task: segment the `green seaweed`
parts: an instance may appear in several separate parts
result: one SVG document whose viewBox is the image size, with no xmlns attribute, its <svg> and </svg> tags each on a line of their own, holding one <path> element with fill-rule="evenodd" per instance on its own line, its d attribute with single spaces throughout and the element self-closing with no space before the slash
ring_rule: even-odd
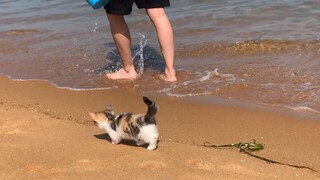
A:
<svg viewBox="0 0 320 180">
<path fill-rule="evenodd" d="M 315 170 L 314 169 L 307 166 L 299 165 L 295 165 L 281 162 L 272 160 L 267 158 L 252 154 L 252 152 L 257 151 L 264 149 L 264 145 L 262 144 L 256 143 L 256 142 L 253 138 L 253 142 L 242 142 L 235 144 L 216 145 L 212 144 L 209 142 L 204 142 L 204 144 L 202 146 L 209 148 L 239 148 L 240 150 L 240 152 L 245 153 L 252 157 L 271 163 L 283 165 L 291 167 L 310 170 L 314 172 L 319 172 Z"/>
</svg>

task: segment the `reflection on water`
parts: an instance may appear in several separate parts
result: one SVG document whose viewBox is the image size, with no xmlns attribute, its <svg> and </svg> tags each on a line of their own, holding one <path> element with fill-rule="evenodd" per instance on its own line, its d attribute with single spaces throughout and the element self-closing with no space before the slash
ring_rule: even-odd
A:
<svg viewBox="0 0 320 180">
<path fill-rule="evenodd" d="M 154 92 L 176 97 L 217 95 L 222 97 L 238 99 L 251 103 L 267 104 L 276 107 L 284 107 L 304 111 L 320 111 L 320 73 L 318 69 L 320 62 L 320 41 L 319 37 L 320 23 L 319 19 L 320 15 L 320 1 L 312 0 L 301 1 L 297 0 L 222 0 L 218 1 L 200 0 L 176 0 L 171 2 L 172 6 L 166 10 L 174 27 L 176 47 L 176 63 L 179 81 L 171 84 L 164 83 L 158 78 L 158 74 L 165 68 L 160 52 L 156 35 L 153 26 L 143 10 L 134 10 L 131 16 L 126 17 L 132 33 L 134 62 L 142 77 L 132 82 L 116 82 L 105 79 L 102 75 L 107 71 L 114 71 L 121 66 L 120 60 L 112 39 L 104 11 L 91 9 L 84 1 L 72 0 L 62 1 L 30 0 L 0 1 L 0 73 L 18 79 L 39 79 L 48 80 L 57 86 L 78 90 L 105 88 L 132 88 L 140 92 Z"/>
</svg>

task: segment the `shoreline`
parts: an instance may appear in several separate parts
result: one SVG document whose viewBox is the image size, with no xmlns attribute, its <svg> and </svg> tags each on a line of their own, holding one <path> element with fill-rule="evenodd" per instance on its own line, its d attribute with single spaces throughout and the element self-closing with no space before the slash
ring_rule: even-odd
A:
<svg viewBox="0 0 320 180">
<path fill-rule="evenodd" d="M 267 104 L 263 104 L 253 103 L 247 102 L 232 98 L 224 98 L 217 95 L 199 96 L 191 96 L 181 97 L 167 96 L 162 94 L 152 93 L 144 93 L 154 97 L 165 99 L 178 99 L 179 101 L 192 103 L 193 104 L 204 104 L 216 106 L 235 107 L 240 107 L 244 109 L 249 109 L 255 111 L 257 110 L 265 112 L 285 114 L 283 115 L 290 116 L 294 118 L 298 117 L 302 119 L 314 120 L 320 122 L 320 113 L 317 111 L 312 109 L 310 110 L 296 110 L 283 106 L 276 105 L 274 106 Z M 73 92 L 79 92 L 102 91 L 119 91 L 123 93 L 128 93 L 137 95 L 142 94 L 134 91 L 130 89 L 123 89 L 122 87 L 112 88 L 85 89 L 76 89 L 65 87 L 58 87 L 47 80 L 31 79 L 23 80 L 25 79 L 13 79 L 9 76 L 0 74 L 0 78 L 4 78 L 11 81 L 22 82 L 42 82 L 47 83 L 54 88 L 61 90 L 65 90 Z"/>
<path fill-rule="evenodd" d="M 265 145 L 265 149 L 254 154 L 287 163 L 308 166 L 320 172 L 320 148 L 315 144 L 314 139 L 320 139 L 320 124 L 316 116 L 300 116 L 282 111 L 261 108 L 257 106 L 253 107 L 247 107 L 236 103 L 216 104 L 197 102 L 188 98 L 179 99 L 170 97 L 148 96 L 159 104 L 160 110 L 157 115 L 160 134 L 159 147 L 155 152 L 149 152 L 144 148 L 138 147 L 125 143 L 115 146 L 108 142 L 104 132 L 93 126 L 88 115 L 88 111 L 97 111 L 112 103 L 116 114 L 120 112 L 145 112 L 146 108 L 141 99 L 143 95 L 121 89 L 111 90 L 79 91 L 73 91 L 55 88 L 47 82 L 39 81 L 13 81 L 0 75 L 0 111 L 2 115 L 0 136 L 3 141 L 0 144 L 2 148 L 0 158 L 2 162 L 0 166 L 1 177 L 8 179 L 25 178 L 73 179 L 81 177 L 92 178 L 102 178 L 106 177 L 105 171 L 121 179 L 130 177 L 145 178 L 157 177 L 156 179 L 174 178 L 197 179 L 215 179 L 254 178 L 268 179 L 277 177 L 283 179 L 301 178 L 310 179 L 320 178 L 319 173 L 315 173 L 305 169 L 298 169 L 264 162 L 239 153 L 237 149 L 216 150 L 197 146 L 207 141 L 216 144 L 228 144 L 254 140 Z M 16 168 L 20 169 L 17 174 L 14 173 Z M 118 174 L 120 168 L 124 173 Z M 141 172 L 146 168 L 151 170 Z M 15 156 L 20 153 L 24 155 Z"/>
</svg>

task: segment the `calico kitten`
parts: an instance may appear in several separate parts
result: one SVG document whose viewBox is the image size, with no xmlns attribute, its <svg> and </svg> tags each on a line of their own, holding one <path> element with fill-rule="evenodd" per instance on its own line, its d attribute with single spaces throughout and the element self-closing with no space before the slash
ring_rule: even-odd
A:
<svg viewBox="0 0 320 180">
<path fill-rule="evenodd" d="M 148 107 L 147 114 L 123 113 L 115 116 L 111 105 L 105 110 L 97 113 L 89 112 L 90 115 L 93 120 L 94 124 L 100 128 L 106 130 L 112 140 L 112 144 L 117 144 L 123 139 L 134 140 L 138 146 L 140 146 L 146 143 L 150 145 L 146 148 L 149 150 L 155 150 L 157 146 L 158 136 L 158 131 L 155 116 L 159 108 L 156 103 L 152 101 L 146 97 L 143 97 L 143 101 Z"/>
</svg>

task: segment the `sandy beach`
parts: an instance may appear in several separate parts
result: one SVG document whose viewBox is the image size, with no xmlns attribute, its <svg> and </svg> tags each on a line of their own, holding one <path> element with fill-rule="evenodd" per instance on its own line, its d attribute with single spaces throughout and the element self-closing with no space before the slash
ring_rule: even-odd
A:
<svg viewBox="0 0 320 180">
<path fill-rule="evenodd" d="M 178 79 L 176 83 L 166 83 L 158 77 L 165 67 L 155 28 L 143 9 L 134 8 L 132 14 L 126 17 L 131 35 L 133 62 L 140 75 L 135 81 L 117 81 L 107 80 L 104 75 L 118 70 L 122 64 L 104 9 L 93 10 L 86 1 L 67 1 L 63 0 L 47 1 L 7 1 L 0 1 L 0 180 L 34 179 L 153 179 L 278 179 L 320 179 L 320 88 L 320 44 L 319 33 L 320 1 L 311 0 L 269 1 L 226 0 L 214 1 L 192 0 L 174 0 L 166 10 L 175 36 L 175 63 Z M 156 117 L 160 134 L 158 148 L 154 151 L 147 151 L 146 146 L 138 147 L 132 142 L 124 141 L 117 145 L 112 145 L 108 134 L 94 126 L 89 116 L 88 111 L 101 111 L 111 104 L 116 113 L 128 112 L 144 113 L 148 107 L 141 101 L 144 95 L 155 101 L 161 107 Z M 241 152 L 236 148 L 209 148 L 202 146 L 207 141 L 215 145 L 234 144 L 254 141 L 265 145 L 263 150 L 251 153 L 283 164 L 270 163 Z"/>
<path fill-rule="evenodd" d="M 197 103 L 182 99 L 159 97 L 150 95 L 149 97 L 157 101 L 160 107 L 160 111 L 157 115 L 160 133 L 159 146 L 155 151 L 147 151 L 145 147 L 138 147 L 130 142 L 124 142 L 118 145 L 112 145 L 108 140 L 108 135 L 91 123 L 88 112 L 101 110 L 108 105 L 112 103 L 116 113 L 129 111 L 134 112 L 145 112 L 146 108 L 141 99 L 142 95 L 125 90 L 75 91 L 55 88 L 46 82 L 34 81 L 12 81 L 5 77 L 0 77 L 0 175 L 0 179 L 320 179 L 320 174 L 306 169 L 301 169 L 275 164 L 267 163 L 242 153 L 237 149 L 216 149 L 199 146 L 208 141 L 214 144 L 228 144 L 254 140 L 265 145 L 265 149 L 254 154 L 285 163 L 307 166 L 320 172 L 320 148 L 317 143 L 320 138 L 320 124 L 315 117 L 298 116 L 288 113 L 249 107 L 247 108 L 237 105 Z"/>
</svg>

